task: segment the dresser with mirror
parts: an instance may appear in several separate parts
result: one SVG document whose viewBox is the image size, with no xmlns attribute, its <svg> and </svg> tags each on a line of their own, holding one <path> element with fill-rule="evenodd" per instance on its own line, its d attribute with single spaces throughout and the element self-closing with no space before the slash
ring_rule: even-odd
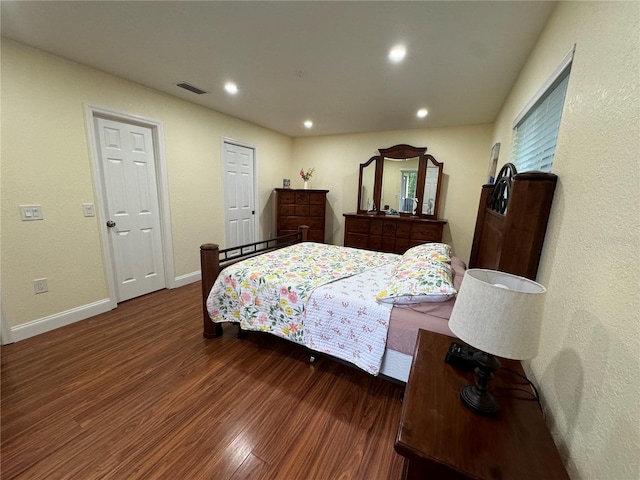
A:
<svg viewBox="0 0 640 480">
<path fill-rule="evenodd" d="M 389 148 L 379 149 L 379 153 L 360 165 L 359 176 L 357 212 L 345 213 L 345 231 L 344 246 L 376 250 L 401 254 L 409 248 L 422 243 L 442 241 L 443 228 L 447 221 L 438 218 L 439 199 L 442 189 L 442 175 L 444 165 L 427 152 L 427 148 L 400 144 Z"/>
</svg>

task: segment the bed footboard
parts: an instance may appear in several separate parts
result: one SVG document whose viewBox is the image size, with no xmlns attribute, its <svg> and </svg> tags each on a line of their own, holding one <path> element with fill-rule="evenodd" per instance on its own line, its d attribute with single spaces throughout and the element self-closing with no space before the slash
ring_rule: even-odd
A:
<svg viewBox="0 0 640 480">
<path fill-rule="evenodd" d="M 309 226 L 304 225 L 299 227 L 297 233 L 283 236 L 268 240 L 244 245 L 222 250 L 219 249 L 219 245 L 210 243 L 201 245 L 200 250 L 201 269 L 203 328 L 203 337 L 208 338 L 214 338 L 222 335 L 222 324 L 214 323 L 209 317 L 206 304 L 208 296 L 221 270 L 230 265 L 255 255 L 308 240 Z"/>
<path fill-rule="evenodd" d="M 214 338 L 222 335 L 222 324 L 212 322 L 208 315 L 206 301 L 209 293 L 220 271 L 219 253 L 220 252 L 218 244 L 204 244 L 200 246 L 201 272 L 203 320 L 203 336 L 206 338 Z"/>
</svg>

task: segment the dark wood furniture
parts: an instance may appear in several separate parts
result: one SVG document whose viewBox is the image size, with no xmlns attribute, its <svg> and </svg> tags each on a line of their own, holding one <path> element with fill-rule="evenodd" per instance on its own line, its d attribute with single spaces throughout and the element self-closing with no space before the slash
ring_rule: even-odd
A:
<svg viewBox="0 0 640 480">
<path fill-rule="evenodd" d="M 526 388 L 520 378 L 503 369 L 498 371 L 490 387 L 501 405 L 498 415 L 492 418 L 478 415 L 464 407 L 458 397 L 460 388 L 474 381 L 474 373 L 457 370 L 443 360 L 453 338 L 420 329 L 408 382 L 406 387 L 399 428 L 394 449 L 405 458 L 404 478 L 409 480 L 430 478 L 437 479 L 549 480 L 569 478 L 537 403 L 528 399 L 526 393 L 506 389 L 513 388 Z M 520 362 L 500 359 L 503 365 L 523 374 Z"/>
<path fill-rule="evenodd" d="M 400 144 L 389 148 L 379 149 L 380 155 L 373 156 L 366 162 L 360 165 L 359 176 L 357 213 L 373 213 L 384 214 L 383 210 L 384 204 L 389 204 L 390 208 L 406 214 L 426 218 L 437 219 L 443 169 L 443 163 L 438 161 L 431 155 L 426 153 L 427 147 L 415 147 L 405 144 Z M 403 170 L 405 177 L 404 181 L 400 180 Z M 415 188 L 410 188 L 413 181 L 415 181 Z M 406 187 L 405 191 L 400 190 L 402 186 Z"/>
<path fill-rule="evenodd" d="M 542 222 L 546 225 L 552 192 L 550 184 L 555 185 L 556 175 L 528 173 L 521 175 L 515 183 L 516 187 L 500 194 L 494 193 L 501 191 L 505 182 L 501 179 L 496 185 L 483 187 L 482 196 L 471 255 L 472 266 L 479 268 L 498 268 L 497 258 L 502 269 L 510 265 L 501 259 L 512 258 L 512 266 L 518 259 L 513 257 L 520 252 L 525 258 L 521 261 L 525 264 L 530 264 L 531 252 L 537 252 L 536 265 L 543 239 L 540 235 Z M 231 263 L 256 254 L 256 244 L 232 249 L 247 254 L 229 259 L 227 251 L 222 250 L 215 244 L 203 244 L 201 250 L 203 330 L 203 335 L 208 338 L 219 336 L 222 332 L 221 324 L 214 324 L 209 318 L 206 306 L 207 297 L 221 269 Z M 351 214 L 354 220 L 364 218 L 368 221 L 382 221 L 383 228 L 386 221 L 395 222 L 397 234 L 398 224 L 402 233 L 406 230 L 406 225 L 423 225 L 428 232 L 428 227 L 437 224 L 444 225 L 444 220 L 419 219 L 411 217 L 397 217 L 378 215 L 366 215 Z M 485 207 L 489 194 L 493 190 L 495 203 L 507 202 L 511 212 L 531 212 L 521 218 L 514 218 L 514 213 L 501 214 Z M 278 238 L 265 242 L 271 248 L 285 246 Z M 516 237 L 522 242 L 517 248 L 510 245 Z M 500 170 L 503 179 L 512 176 Z M 491 254 L 495 249 L 502 249 L 502 254 Z M 537 235 L 526 234 L 530 231 L 538 231 Z M 397 238 L 405 238 L 395 236 L 393 244 L 395 249 Z M 298 236 L 304 241 L 304 230 Z M 519 271 L 505 270 L 522 275 Z M 379 224 L 375 224 L 373 228 L 378 228 Z M 546 187 L 540 188 L 543 183 Z M 411 233 L 409 237 L 411 243 Z"/>
<path fill-rule="evenodd" d="M 501 170 L 494 185 L 484 185 L 482 189 L 469 264 L 469 268 L 485 268 L 503 271 L 535 280 L 542 249 L 555 188 L 558 176 L 549 173 L 533 172 L 517 174 L 513 164 L 506 164 Z"/>
<path fill-rule="evenodd" d="M 321 242 L 325 242 L 325 228 L 326 196 L 329 190 L 305 189 L 288 189 L 276 188 L 277 202 L 277 236 L 285 235 L 297 232 L 299 226 L 304 225 L 309 226 L 309 241 Z"/>
<path fill-rule="evenodd" d="M 392 147 L 379 149 L 379 154 L 359 166 L 358 205 L 356 213 L 345 213 L 344 246 L 376 250 L 401 254 L 411 247 L 422 243 L 442 241 L 443 228 L 447 221 L 438 218 L 438 209 L 444 163 L 439 162 L 431 155 L 426 153 L 427 147 L 414 147 L 403 143 Z M 386 203 L 389 208 L 397 211 L 398 215 L 387 215 Z"/>
<path fill-rule="evenodd" d="M 344 214 L 345 224 L 344 246 L 360 248 L 402 254 L 409 248 L 416 245 L 429 242 L 442 242 L 443 228 L 447 220 L 432 220 L 416 217 L 390 216 L 350 213 Z"/>
<path fill-rule="evenodd" d="M 203 244 L 200 248 L 202 308 L 203 318 L 203 337 L 208 338 L 214 338 L 222 335 L 222 324 L 211 321 L 207 309 L 207 298 L 221 270 L 228 266 L 255 255 L 281 248 L 300 242 L 308 241 L 309 226 L 301 225 L 294 234 L 289 234 L 272 239 L 253 243 L 241 246 L 220 250 L 218 244 Z"/>
</svg>

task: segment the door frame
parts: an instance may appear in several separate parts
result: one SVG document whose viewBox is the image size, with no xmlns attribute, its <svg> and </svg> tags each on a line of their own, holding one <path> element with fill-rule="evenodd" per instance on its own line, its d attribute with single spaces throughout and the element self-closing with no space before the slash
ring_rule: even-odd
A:
<svg viewBox="0 0 640 480">
<path fill-rule="evenodd" d="M 162 251 L 166 288 L 172 289 L 176 287 L 171 229 L 168 180 L 166 164 L 166 155 L 164 145 L 164 135 L 162 122 L 136 115 L 111 110 L 91 105 L 85 105 L 85 119 L 92 162 L 92 169 L 97 220 L 102 247 L 104 267 L 106 272 L 111 308 L 117 308 L 117 293 L 115 275 L 115 261 L 109 240 L 107 230 L 103 224 L 107 219 L 107 203 L 106 192 L 94 120 L 95 116 L 123 123 L 133 124 L 151 129 L 152 133 L 156 173 L 156 180 L 160 213 L 160 229 L 162 240 Z"/>
<path fill-rule="evenodd" d="M 226 186 L 225 151 L 225 144 L 231 144 L 250 149 L 253 151 L 253 179 L 254 207 L 256 213 L 253 217 L 254 242 L 258 242 L 261 236 L 259 229 L 260 223 L 258 220 L 259 215 L 258 202 L 259 197 L 258 186 L 258 151 L 256 146 L 252 144 L 227 137 L 222 136 L 220 145 L 221 155 L 221 162 L 223 185 L 224 224 L 225 248 L 228 248 L 227 241 L 227 231 L 226 227 L 228 219 L 227 216 L 227 209 L 224 202 L 227 185 Z"/>
</svg>

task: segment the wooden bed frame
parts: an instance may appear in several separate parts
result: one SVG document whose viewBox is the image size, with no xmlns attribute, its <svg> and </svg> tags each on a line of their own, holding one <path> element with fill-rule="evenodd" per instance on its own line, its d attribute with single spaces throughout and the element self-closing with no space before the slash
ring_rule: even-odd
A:
<svg viewBox="0 0 640 480">
<path fill-rule="evenodd" d="M 506 164 L 501 170 L 494 184 L 483 186 L 481 194 L 469 264 L 469 268 L 485 268 L 503 271 L 535 280 L 557 178 L 554 174 L 535 172 L 517 174 L 513 164 Z M 222 335 L 222 324 L 210 321 L 206 305 L 207 298 L 220 271 L 227 266 L 252 256 L 303 241 L 307 241 L 309 226 L 300 226 L 297 233 L 223 250 L 216 244 L 205 244 L 200 247 L 202 280 L 203 332 L 205 338 L 214 338 Z"/>
<path fill-rule="evenodd" d="M 222 335 L 222 324 L 214 323 L 209 317 L 206 304 L 207 298 L 221 270 L 228 266 L 253 256 L 308 240 L 309 226 L 303 225 L 298 227 L 298 233 L 285 235 L 272 239 L 221 250 L 217 244 L 204 244 L 200 246 L 203 319 L 203 337 L 208 338 L 214 338 Z"/>
<path fill-rule="evenodd" d="M 535 172 L 517 173 L 514 166 L 508 162 L 501 170 L 494 185 L 484 185 L 482 189 L 469 264 L 469 268 L 484 268 L 502 271 L 535 280 L 546 231 L 549 214 L 557 181 L 557 176 L 549 173 Z"/>
</svg>

